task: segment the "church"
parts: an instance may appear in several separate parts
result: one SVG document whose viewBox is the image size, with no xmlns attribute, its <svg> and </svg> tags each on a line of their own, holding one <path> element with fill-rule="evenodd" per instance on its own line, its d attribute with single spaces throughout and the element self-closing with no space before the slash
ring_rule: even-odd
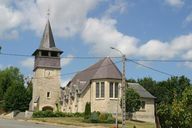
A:
<svg viewBox="0 0 192 128">
<path fill-rule="evenodd" d="M 119 104 L 121 93 L 121 84 L 122 74 L 117 67 L 109 57 L 104 58 L 92 65 L 86 69 L 76 74 L 69 82 L 65 87 L 61 88 L 61 80 L 60 76 L 61 68 L 60 62 L 62 51 L 56 47 L 51 27 L 49 20 L 48 20 L 46 25 L 40 45 L 38 49 L 36 49 L 32 55 L 35 57 L 34 70 L 33 68 L 34 74 L 32 81 L 33 85 L 33 94 L 32 99 L 29 110 L 33 111 L 46 110 L 68 112 L 73 112 L 71 113 L 80 112 L 84 112 L 86 102 L 91 102 L 91 111 L 99 111 L 105 113 L 110 113 L 114 114 L 118 111 L 119 115 L 121 112 L 121 108 Z M 133 113 L 133 119 L 138 120 L 149 122 L 155 122 L 155 107 L 154 105 L 155 101 L 155 97 L 150 94 L 150 93 L 137 83 L 126 83 L 127 87 L 134 89 L 141 97 L 142 105 L 141 109 L 137 112 Z"/>
</svg>

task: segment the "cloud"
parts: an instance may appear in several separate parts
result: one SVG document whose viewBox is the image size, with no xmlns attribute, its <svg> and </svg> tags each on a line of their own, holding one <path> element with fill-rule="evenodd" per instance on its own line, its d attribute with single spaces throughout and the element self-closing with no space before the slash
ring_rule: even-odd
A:
<svg viewBox="0 0 192 128">
<path fill-rule="evenodd" d="M 21 65 L 27 68 L 28 68 L 32 69 L 34 66 L 34 58 L 28 58 L 26 59 L 22 61 L 21 60 Z"/>
<path fill-rule="evenodd" d="M 119 49 L 128 56 L 135 54 L 137 50 L 136 46 L 138 41 L 138 39 L 137 38 L 126 35 L 118 31 L 117 30 L 115 26 L 115 25 L 117 21 L 113 19 L 109 19 L 105 18 L 101 19 L 93 18 L 89 18 L 86 23 L 85 27 L 82 33 L 82 38 L 84 39 L 85 43 L 91 46 L 91 50 L 90 51 L 95 54 L 108 56 L 110 52 L 111 54 L 116 53 L 109 48 L 111 47 L 115 47 L 118 49 Z M 116 55 L 118 55 L 117 53 Z"/>
<path fill-rule="evenodd" d="M 0 2 L 0 13 L 1 11 L 0 16 L 0 39 L 5 39 L 9 38 L 8 39 L 17 37 L 18 33 L 17 35 L 17 30 L 16 30 L 19 25 L 21 24 L 22 20 L 22 16 L 21 12 L 18 11 L 13 9 L 12 8 L 7 6 L 9 2 L 2 2 L 2 0 Z"/>
<path fill-rule="evenodd" d="M 68 58 L 62 58 L 61 61 L 61 67 L 63 67 L 67 65 L 72 61 L 74 56 L 72 55 L 67 55 Z"/>
<path fill-rule="evenodd" d="M 183 58 L 186 59 L 191 60 L 192 56 L 192 50 L 190 50 L 185 54 L 184 53 Z M 185 62 L 185 66 L 188 66 L 186 67 L 192 68 L 192 62 Z"/>
<path fill-rule="evenodd" d="M 178 7 L 176 8 L 181 7 L 184 5 L 184 0 L 165 0 L 165 2 L 169 5 L 173 7 Z"/>
<path fill-rule="evenodd" d="M 185 22 L 188 23 L 192 23 L 192 12 L 185 18 Z"/>
<path fill-rule="evenodd" d="M 171 59 L 175 58 L 182 59 L 191 59 L 192 57 L 192 51 L 191 53 L 192 45 L 192 33 L 191 33 L 184 35 L 178 36 L 169 41 L 163 41 L 155 39 L 150 40 L 145 43 L 141 43 L 138 38 L 123 34 L 117 30 L 116 25 L 117 21 L 114 19 L 105 17 L 100 19 L 94 18 L 89 18 L 86 23 L 85 27 L 82 33 L 82 38 L 85 42 L 86 44 L 90 46 L 90 51 L 95 55 L 105 56 L 114 55 L 119 56 L 119 53 L 111 50 L 110 48 L 111 46 L 115 47 L 125 53 L 127 57 L 140 57 L 150 59 Z M 190 63 L 185 63 L 184 65 L 191 68 L 192 64 Z"/>
<path fill-rule="evenodd" d="M 158 40 L 151 40 L 149 41 L 145 44 L 142 45 L 139 50 L 139 55 L 144 57 L 153 59 L 158 58 L 170 58 L 174 57 L 174 51 L 170 50 L 170 45 L 167 43 L 162 42 Z"/>
<path fill-rule="evenodd" d="M 113 13 L 118 12 L 122 13 L 126 11 L 127 9 L 127 5 L 128 5 L 126 0 L 115 0 L 114 4 L 111 4 L 107 10 L 105 11 L 104 16 L 107 17 L 111 17 L 111 16 Z"/>
<path fill-rule="evenodd" d="M 183 35 L 176 37 L 170 41 L 168 42 L 163 42 L 159 40 L 151 40 L 144 44 L 140 46 L 139 51 L 140 52 L 138 52 L 140 56 L 153 59 L 155 58 L 158 59 L 168 59 L 177 57 L 179 58 L 183 58 L 184 53 L 185 54 L 192 49 L 192 34 L 190 33 L 191 34 Z"/>
<path fill-rule="evenodd" d="M 28 29 L 36 31 L 38 33 L 42 31 L 42 27 L 45 23 L 47 18 L 46 17 L 47 11 L 49 7 L 50 11 L 50 20 L 52 23 L 52 27 L 56 36 L 63 37 L 67 37 L 72 36 L 81 31 L 83 25 L 86 20 L 88 12 L 94 8 L 100 1 L 101 0 L 83 0 L 79 1 L 59 0 L 50 1 L 44 0 L 36 0 L 36 3 L 31 0 L 27 1 L 23 1 L 17 4 L 19 8 L 25 17 L 25 28 Z"/>
<path fill-rule="evenodd" d="M 46 16 L 48 8 L 51 10 L 50 21 L 52 22 L 52 26 L 54 33 L 55 36 L 64 37 L 69 37 L 74 35 L 78 33 L 82 30 L 83 25 L 86 21 L 88 12 L 89 12 L 96 7 L 96 5 L 102 0 L 83 0 L 79 1 L 59 0 L 48 0 L 50 1 L 44 0 L 26 0 L 28 1 L 22 0 L 18 1 L 10 0 L 0 0 L 0 38 L 2 38 L 6 35 L 9 35 L 9 32 L 13 33 L 13 37 L 15 37 L 15 31 L 17 27 L 21 30 L 30 30 L 35 31 L 38 35 L 43 33 L 42 32 L 47 18 Z"/>
</svg>

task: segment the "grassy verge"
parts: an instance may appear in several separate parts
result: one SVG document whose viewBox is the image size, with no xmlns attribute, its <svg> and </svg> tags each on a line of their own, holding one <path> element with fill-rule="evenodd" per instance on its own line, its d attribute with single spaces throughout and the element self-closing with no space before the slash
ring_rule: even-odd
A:
<svg viewBox="0 0 192 128">
<path fill-rule="evenodd" d="M 82 127 L 92 127 L 107 128 L 113 128 L 114 124 L 109 124 L 93 123 L 86 123 L 84 122 L 82 117 L 63 117 L 61 118 L 33 118 L 33 120 L 43 122 L 53 123 L 55 124 L 70 125 Z M 126 121 L 126 124 L 127 128 L 133 128 L 133 126 L 136 126 L 136 128 L 155 128 L 155 125 L 150 123 L 137 122 L 133 121 Z M 118 126 L 121 127 L 121 125 Z"/>
</svg>

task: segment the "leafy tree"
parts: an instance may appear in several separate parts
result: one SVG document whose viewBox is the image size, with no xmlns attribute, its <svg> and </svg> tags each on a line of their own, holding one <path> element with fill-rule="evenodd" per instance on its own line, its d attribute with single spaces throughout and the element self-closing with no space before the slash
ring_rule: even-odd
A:
<svg viewBox="0 0 192 128">
<path fill-rule="evenodd" d="M 28 101 L 25 99 L 27 99 L 26 88 L 24 86 L 20 85 L 12 85 L 14 86 L 10 86 L 7 90 L 4 96 L 4 108 L 6 111 L 19 110 L 23 111 L 27 109 L 28 109 Z"/>
<path fill-rule="evenodd" d="M 126 108 L 126 112 L 128 112 L 128 118 L 130 118 L 130 116 L 131 116 L 133 112 L 135 112 L 139 110 L 141 106 L 141 103 L 139 94 L 132 89 L 131 88 L 127 88 L 125 94 L 125 98 Z M 122 108 L 122 98 L 121 100 L 121 104 L 120 104 Z"/>
<path fill-rule="evenodd" d="M 1 87 L 0 89 L 0 101 L 4 100 L 3 99 L 3 91 Z"/>
<path fill-rule="evenodd" d="M 29 104 L 32 98 L 32 88 L 33 90 L 32 86 L 33 88 L 32 81 L 31 80 L 27 82 L 26 95 L 27 95 L 26 99 Z"/>
<path fill-rule="evenodd" d="M 0 72 L 0 88 L 1 88 L 3 92 L 3 96 L 5 92 L 6 94 L 7 89 L 11 86 L 16 85 L 24 85 L 23 75 L 21 74 L 18 68 L 12 67 L 10 67 L 5 69 L 1 71 Z"/>
<path fill-rule="evenodd" d="M 155 82 L 151 77 L 145 77 L 142 79 L 138 79 L 137 82 L 141 85 L 148 91 L 152 94 L 154 95 L 154 89 L 156 84 L 156 80 Z"/>
<path fill-rule="evenodd" d="M 136 80 L 134 79 L 128 79 L 127 82 L 134 83 L 136 83 Z"/>
</svg>

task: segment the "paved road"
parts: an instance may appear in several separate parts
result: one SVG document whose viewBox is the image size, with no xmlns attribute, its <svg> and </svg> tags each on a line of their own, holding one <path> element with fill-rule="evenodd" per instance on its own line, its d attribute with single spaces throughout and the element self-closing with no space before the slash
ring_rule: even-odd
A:
<svg viewBox="0 0 192 128">
<path fill-rule="evenodd" d="M 32 122 L 22 121 L 14 120 L 10 120 L 0 119 L 0 128 L 76 128 L 78 127 L 68 126 L 60 126 L 52 125 L 44 124 L 40 124 Z"/>
</svg>

